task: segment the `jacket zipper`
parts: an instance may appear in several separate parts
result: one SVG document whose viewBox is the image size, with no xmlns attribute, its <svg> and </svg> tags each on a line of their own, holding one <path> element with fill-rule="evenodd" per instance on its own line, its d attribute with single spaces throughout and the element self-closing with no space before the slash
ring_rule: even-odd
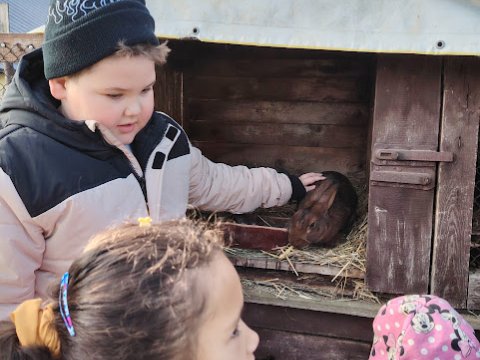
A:
<svg viewBox="0 0 480 360">
<path fill-rule="evenodd" d="M 119 150 L 126 159 L 131 169 L 133 174 L 138 182 L 144 197 L 145 203 L 147 209 L 147 213 L 150 214 L 148 200 L 147 190 L 146 185 L 146 181 L 144 176 L 140 176 L 135 170 L 135 169 L 127 157 L 121 150 L 114 146 L 111 147 L 114 147 L 118 152 Z M 145 174 L 145 170 L 143 170 L 144 172 Z"/>
<path fill-rule="evenodd" d="M 142 191 L 144 197 L 145 203 L 147 210 L 148 213 L 150 213 L 149 209 L 147 193 L 146 185 L 146 181 L 144 177 L 139 176 L 132 168 L 133 172 L 133 173 L 139 184 Z"/>
</svg>

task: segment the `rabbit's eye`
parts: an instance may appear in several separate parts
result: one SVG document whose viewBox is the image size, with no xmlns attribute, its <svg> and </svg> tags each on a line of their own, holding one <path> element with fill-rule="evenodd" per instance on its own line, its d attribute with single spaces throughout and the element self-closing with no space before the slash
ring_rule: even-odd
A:
<svg viewBox="0 0 480 360">
<path fill-rule="evenodd" d="M 311 229 L 315 227 L 315 223 L 311 223 L 309 226 L 309 229 Z"/>
</svg>

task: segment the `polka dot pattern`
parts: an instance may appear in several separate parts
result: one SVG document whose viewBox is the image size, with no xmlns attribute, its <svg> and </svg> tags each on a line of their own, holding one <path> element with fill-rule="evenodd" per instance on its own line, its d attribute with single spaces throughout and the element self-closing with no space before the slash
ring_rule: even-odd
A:
<svg viewBox="0 0 480 360">
<path fill-rule="evenodd" d="M 371 353 L 370 360 L 412 360 L 431 359 L 435 360 L 446 359 L 459 360 L 480 359 L 480 344 L 474 335 L 474 331 L 461 315 L 457 312 L 444 300 L 432 295 L 411 295 L 396 298 L 391 300 L 379 310 L 374 320 L 373 325 L 376 340 L 372 346 L 376 350 Z"/>
</svg>

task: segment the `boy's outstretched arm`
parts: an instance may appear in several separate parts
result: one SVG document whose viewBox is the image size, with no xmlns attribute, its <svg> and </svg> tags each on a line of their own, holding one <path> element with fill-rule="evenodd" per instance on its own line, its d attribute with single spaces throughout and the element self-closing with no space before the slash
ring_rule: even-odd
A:
<svg viewBox="0 0 480 360">
<path fill-rule="evenodd" d="M 271 168 L 262 167 L 258 168 L 248 168 L 244 166 L 229 166 L 225 164 L 215 163 L 205 158 L 197 148 L 191 146 L 192 160 L 190 175 L 189 203 L 203 210 L 218 211 L 228 211 L 234 213 L 241 213 L 250 212 L 260 207 L 282 206 L 290 200 L 301 200 L 306 191 L 306 187 L 311 190 L 314 182 L 323 178 L 322 174 L 310 173 L 297 177 L 280 173 Z"/>
</svg>

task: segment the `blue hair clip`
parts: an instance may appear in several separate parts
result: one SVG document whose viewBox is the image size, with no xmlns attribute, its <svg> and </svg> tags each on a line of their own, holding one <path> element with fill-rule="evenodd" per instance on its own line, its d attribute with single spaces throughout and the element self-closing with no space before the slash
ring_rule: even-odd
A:
<svg viewBox="0 0 480 360">
<path fill-rule="evenodd" d="M 71 337 L 75 336 L 75 332 L 69 310 L 68 305 L 67 297 L 67 293 L 69 278 L 69 274 L 67 271 L 62 277 L 60 285 L 59 298 L 59 307 L 62 318 L 69 333 Z"/>
</svg>

